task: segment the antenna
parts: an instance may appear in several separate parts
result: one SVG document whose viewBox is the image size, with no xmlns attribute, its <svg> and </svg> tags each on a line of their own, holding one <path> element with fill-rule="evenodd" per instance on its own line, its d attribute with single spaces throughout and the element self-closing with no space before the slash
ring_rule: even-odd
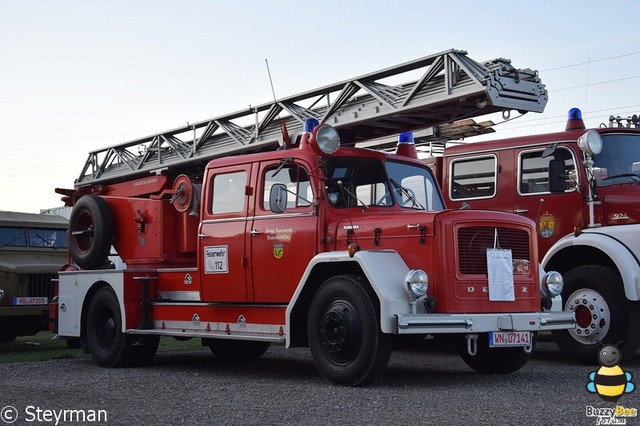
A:
<svg viewBox="0 0 640 426">
<path fill-rule="evenodd" d="M 283 137 L 283 143 L 285 149 L 290 147 L 291 143 L 289 134 L 284 121 L 280 119 L 280 113 L 278 113 L 278 119 L 281 120 L 280 124 L 281 128 L 281 132 Z M 268 59 L 265 58 L 265 62 L 267 70 L 271 88 L 274 102 L 274 104 L 277 104 L 277 100 L 275 92 L 272 78 L 268 62 Z"/>
<path fill-rule="evenodd" d="M 269 65 L 268 63 L 268 59 L 265 58 L 265 61 L 269 79 L 272 92 L 274 101 L 274 103 L 277 102 L 276 96 L 273 83 L 272 77 L 270 71 Z"/>
</svg>

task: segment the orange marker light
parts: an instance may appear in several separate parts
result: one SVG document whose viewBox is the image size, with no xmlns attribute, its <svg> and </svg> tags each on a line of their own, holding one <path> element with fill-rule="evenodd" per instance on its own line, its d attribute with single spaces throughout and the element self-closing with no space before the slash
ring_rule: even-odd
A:
<svg viewBox="0 0 640 426">
<path fill-rule="evenodd" d="M 356 252 L 360 251 L 360 247 L 356 244 L 352 244 L 354 243 L 348 245 L 348 252 L 350 257 L 352 257 L 354 256 Z"/>
</svg>

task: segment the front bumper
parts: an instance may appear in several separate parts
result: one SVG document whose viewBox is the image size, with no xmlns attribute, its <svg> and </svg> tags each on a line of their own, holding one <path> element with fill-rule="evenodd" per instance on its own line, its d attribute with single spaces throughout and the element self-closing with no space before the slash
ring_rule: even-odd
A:
<svg viewBox="0 0 640 426">
<path fill-rule="evenodd" d="M 480 333 L 494 331 L 537 331 L 571 329 L 575 327 L 575 314 L 567 312 L 544 312 L 538 313 L 488 314 L 396 314 L 396 334 L 433 334 Z"/>
</svg>

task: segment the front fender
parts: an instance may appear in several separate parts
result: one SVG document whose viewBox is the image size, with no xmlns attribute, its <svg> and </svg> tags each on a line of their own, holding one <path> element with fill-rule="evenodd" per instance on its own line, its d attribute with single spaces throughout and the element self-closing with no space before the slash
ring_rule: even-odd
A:
<svg viewBox="0 0 640 426">
<path fill-rule="evenodd" d="M 380 322 L 381 330 L 385 333 L 392 333 L 396 331 L 394 314 L 406 314 L 411 312 L 408 295 L 404 288 L 404 279 L 409 268 L 397 252 L 390 250 L 382 250 L 380 251 L 359 251 L 351 258 L 346 251 L 327 252 L 316 255 L 309 264 L 298 285 L 286 312 L 286 336 L 287 346 L 291 340 L 291 329 L 292 313 L 295 307 L 318 266 L 324 264 L 332 264 L 339 270 L 340 263 L 349 262 L 356 262 L 370 284 L 379 301 L 380 307 Z"/>
<path fill-rule="evenodd" d="M 557 241 L 546 254 L 542 260 L 542 266 L 546 268 L 550 262 L 558 262 L 575 249 L 587 248 L 599 250 L 602 261 L 608 259 L 614 264 L 621 276 L 626 296 L 629 300 L 636 301 L 640 300 L 640 225 L 622 225 L 613 227 L 606 227 L 586 230 L 578 235 L 570 234 Z M 593 259 L 589 260 L 577 259 L 571 262 L 576 266 L 594 263 Z M 609 262 L 599 261 L 600 265 Z"/>
</svg>

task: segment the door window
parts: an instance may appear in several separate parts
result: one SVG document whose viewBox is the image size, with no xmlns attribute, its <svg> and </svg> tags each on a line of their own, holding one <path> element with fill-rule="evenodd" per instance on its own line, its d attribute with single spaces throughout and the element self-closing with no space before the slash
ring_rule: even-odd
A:
<svg viewBox="0 0 640 426">
<path fill-rule="evenodd" d="M 247 180 L 247 173 L 244 171 L 235 172 L 216 175 L 214 179 L 213 192 L 212 212 L 215 214 L 241 212 L 244 210 L 245 200 L 245 191 Z"/>
<path fill-rule="evenodd" d="M 291 164 L 284 167 L 276 166 L 267 169 L 264 176 L 263 207 L 264 210 L 269 210 L 269 199 L 271 188 L 275 183 L 285 184 L 288 191 L 288 197 L 287 210 L 302 207 L 307 207 L 312 204 L 314 197 L 308 174 L 304 167 L 296 164 Z"/>
<path fill-rule="evenodd" d="M 496 180 L 496 156 L 482 157 L 460 160 L 456 160 L 451 163 L 451 181 L 450 196 L 452 200 L 459 200 L 477 198 L 489 198 L 495 196 Z"/>
<path fill-rule="evenodd" d="M 576 173 L 575 164 L 570 151 L 564 148 L 558 147 L 553 155 L 542 158 L 543 150 L 521 152 L 519 164 L 519 194 L 530 194 L 549 193 L 549 187 L 548 176 L 549 170 L 549 163 L 551 159 L 562 159 L 565 163 L 565 188 L 569 190 L 575 187 Z"/>
</svg>

